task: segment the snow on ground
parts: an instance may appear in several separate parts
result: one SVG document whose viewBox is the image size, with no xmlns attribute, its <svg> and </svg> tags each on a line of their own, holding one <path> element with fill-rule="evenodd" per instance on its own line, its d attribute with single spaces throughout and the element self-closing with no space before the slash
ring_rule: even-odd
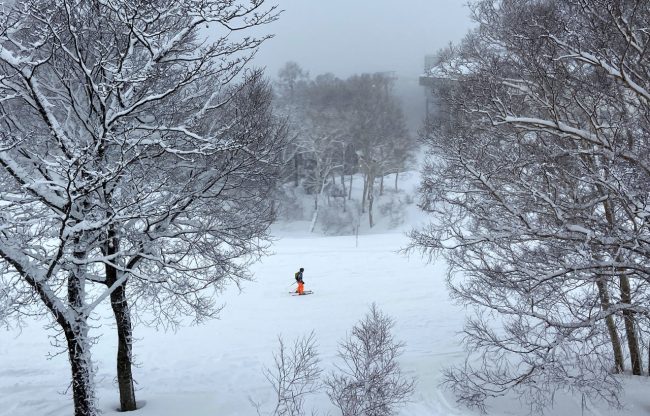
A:
<svg viewBox="0 0 650 416">
<path fill-rule="evenodd" d="M 272 396 L 261 370 L 264 365 L 270 366 L 279 333 L 288 341 L 315 330 L 322 361 L 331 363 L 336 357 L 336 346 L 353 324 L 363 317 L 372 301 L 396 320 L 395 332 L 398 339 L 408 342 L 402 361 L 406 373 L 419 377 L 419 385 L 414 404 L 405 409 L 406 414 L 453 414 L 437 391 L 440 369 L 447 361 L 460 359 L 463 353 L 454 336 L 461 323 L 458 309 L 451 307 L 440 278 L 443 271 L 441 266 L 426 267 L 420 258 L 407 259 L 396 251 L 406 243 L 406 238 L 399 233 L 359 237 L 358 247 L 354 236 L 319 238 L 282 238 L 275 244 L 273 255 L 254 267 L 256 282 L 246 282 L 241 293 L 234 289 L 227 291 L 222 299 L 226 306 L 219 319 L 200 326 L 184 328 L 175 333 L 158 332 L 149 328 L 137 327 L 135 353 L 140 366 L 134 371 L 139 386 L 138 399 L 147 403 L 136 415 L 241 415 L 256 414 L 248 399 L 264 402 Z M 56 416 L 71 415 L 70 396 L 61 394 L 66 389 L 69 372 L 64 354 L 47 361 L 46 355 L 52 349 L 40 324 L 32 323 L 22 333 L 12 332 L 3 334 L 0 352 L 0 414 L 16 416 L 41 415 Z M 93 350 L 98 367 L 98 395 L 105 414 L 110 415 L 119 402 L 114 381 L 114 332 L 103 327 L 104 334 Z M 288 293 L 293 287 L 293 271 L 304 266 L 306 287 L 316 292 L 311 296 L 295 297 Z M 327 399 L 318 396 L 315 405 L 326 411 Z"/>
<path fill-rule="evenodd" d="M 277 348 L 277 336 L 281 334 L 287 342 L 315 330 L 323 364 L 329 369 L 336 358 L 336 345 L 365 313 L 374 301 L 381 310 L 395 319 L 395 337 L 407 343 L 401 362 L 406 374 L 418 378 L 417 389 L 412 402 L 401 410 L 401 416 L 476 415 L 456 405 L 452 397 L 440 388 L 441 370 L 450 364 L 462 362 L 464 355 L 458 334 L 462 327 L 465 311 L 449 301 L 444 282 L 444 264 L 426 264 L 418 255 L 408 258 L 398 252 L 408 241 L 400 230 L 358 236 L 326 237 L 305 233 L 309 223 L 274 228 L 279 239 L 273 247 L 274 254 L 253 267 L 257 281 L 243 283 L 241 294 L 235 287 L 226 291 L 220 300 L 225 304 L 220 319 L 171 333 L 140 326 L 136 328 L 135 360 L 140 364 L 135 370 L 138 400 L 145 405 L 131 415 L 138 416 L 224 416 L 257 414 L 249 400 L 260 402 L 268 408 L 272 405 L 272 391 L 262 373 L 263 366 L 272 366 L 272 354 Z M 21 332 L 14 330 L 0 332 L 0 416 L 72 416 L 68 364 L 64 354 L 47 359 L 48 354 L 55 353 L 42 322 L 30 322 Z M 118 394 L 114 379 L 115 332 L 106 323 L 94 332 L 102 335 L 92 351 L 97 365 L 98 400 L 104 415 L 117 416 Z M 589 407 L 581 414 L 580 398 L 562 398 L 549 415 L 641 415 L 650 413 L 650 400 L 645 392 L 650 385 L 640 378 L 629 384 L 628 408 L 621 412 Z M 524 415 L 529 411 L 514 400 L 494 403 L 490 415 Z M 288 293 L 293 287 L 293 272 L 304 266 L 306 287 L 314 291 L 313 296 L 295 297 Z M 323 413 L 338 414 L 322 394 L 307 403 Z M 102 319 L 109 321 L 110 314 L 106 311 Z"/>
</svg>

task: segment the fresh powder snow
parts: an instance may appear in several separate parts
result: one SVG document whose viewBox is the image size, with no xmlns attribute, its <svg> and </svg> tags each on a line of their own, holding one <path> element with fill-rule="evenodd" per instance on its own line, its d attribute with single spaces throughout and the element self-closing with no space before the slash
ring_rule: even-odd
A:
<svg viewBox="0 0 650 416">
<path fill-rule="evenodd" d="M 381 311 L 395 320 L 394 336 L 406 344 L 400 362 L 406 376 L 417 378 L 417 387 L 410 403 L 400 409 L 400 415 L 423 416 L 448 415 L 475 415 L 479 413 L 458 406 L 451 395 L 439 385 L 444 367 L 463 362 L 465 356 L 461 334 L 466 311 L 450 302 L 445 284 L 446 265 L 441 262 L 428 263 L 416 253 L 408 257 L 398 252 L 409 243 L 404 233 L 413 224 L 421 224 L 425 218 L 411 205 L 407 223 L 398 229 L 375 228 L 372 234 L 328 237 L 308 232 L 309 223 L 279 224 L 272 229 L 277 239 L 272 248 L 273 254 L 254 266 L 255 281 L 242 283 L 241 289 L 229 287 L 218 300 L 225 305 L 219 319 L 169 332 L 138 325 L 135 330 L 136 395 L 142 408 L 129 414 L 136 416 L 228 416 L 257 414 L 252 402 L 260 403 L 262 411 L 273 408 L 273 390 L 263 374 L 263 367 L 272 367 L 279 336 L 287 343 L 314 330 L 323 367 L 328 372 L 338 361 L 337 346 L 353 325 L 366 314 L 373 301 Z M 70 378 L 67 355 L 51 345 L 53 332 L 44 328 L 45 321 L 28 321 L 22 330 L 3 330 L 0 339 L 0 416 L 69 416 L 74 412 L 68 387 Z M 105 416 L 118 416 L 119 399 L 115 378 L 116 333 L 111 324 L 111 311 L 106 307 L 98 313 L 93 334 L 99 337 L 93 348 L 99 406 Z M 549 415 L 646 415 L 650 409 L 650 401 L 644 393 L 650 386 L 645 378 L 627 378 L 623 375 L 627 408 L 621 411 L 582 402 L 580 397 L 559 397 Z M 489 415 L 526 415 L 529 411 L 525 404 L 511 398 L 490 402 Z M 307 408 L 334 415 L 338 414 L 323 392 L 307 400 Z M 305 289 L 315 291 L 311 296 L 291 296 L 289 292 L 295 288 L 293 273 L 304 266 Z M 401 186 L 412 191 L 417 181 L 416 175 L 405 175 Z"/>
</svg>

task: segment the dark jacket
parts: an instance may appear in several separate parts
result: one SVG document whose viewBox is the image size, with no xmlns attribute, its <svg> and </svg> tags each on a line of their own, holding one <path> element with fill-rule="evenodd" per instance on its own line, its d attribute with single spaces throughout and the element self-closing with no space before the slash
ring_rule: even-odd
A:
<svg viewBox="0 0 650 416">
<path fill-rule="evenodd" d="M 303 272 L 299 271 L 295 273 L 295 278 L 297 282 L 301 282 L 304 283 L 303 280 Z"/>
</svg>

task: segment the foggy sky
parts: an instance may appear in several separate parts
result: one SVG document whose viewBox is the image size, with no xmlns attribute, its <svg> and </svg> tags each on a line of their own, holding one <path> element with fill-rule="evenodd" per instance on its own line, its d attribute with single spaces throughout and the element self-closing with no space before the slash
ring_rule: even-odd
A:
<svg viewBox="0 0 650 416">
<path fill-rule="evenodd" d="M 280 67 L 288 60 L 296 61 L 313 75 L 330 72 L 342 78 L 360 72 L 396 71 L 399 76 L 414 77 L 422 72 L 424 55 L 435 51 L 453 41 L 459 41 L 471 26 L 468 10 L 463 0 L 276 0 L 283 12 L 279 20 L 264 28 L 277 36 L 263 45 L 255 60 L 255 65 L 265 67 L 268 76 L 275 77 Z"/>
</svg>

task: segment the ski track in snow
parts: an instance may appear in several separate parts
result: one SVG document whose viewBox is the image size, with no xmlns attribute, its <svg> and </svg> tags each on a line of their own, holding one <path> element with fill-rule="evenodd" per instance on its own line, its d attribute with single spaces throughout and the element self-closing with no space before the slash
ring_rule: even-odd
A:
<svg viewBox="0 0 650 416">
<path fill-rule="evenodd" d="M 463 362 L 464 354 L 458 333 L 462 328 L 465 312 L 449 300 L 444 280 L 444 264 L 426 264 L 417 254 L 408 258 L 396 252 L 408 242 L 402 233 L 360 236 L 356 247 L 355 237 L 283 237 L 275 243 L 274 254 L 253 267 L 257 280 L 243 283 L 241 293 L 232 286 L 219 299 L 226 305 L 219 319 L 197 326 L 180 328 L 176 333 L 138 326 L 135 331 L 135 373 L 138 401 L 145 406 L 130 415 L 139 416 L 209 416 L 256 415 L 250 399 L 261 403 L 264 410 L 272 407 L 272 391 L 262 373 L 263 367 L 272 365 L 278 334 L 288 343 L 314 329 L 324 368 L 330 370 L 335 361 L 337 344 L 365 313 L 372 301 L 395 320 L 394 336 L 407 344 L 400 362 L 406 375 L 417 377 L 418 383 L 412 402 L 401 409 L 400 415 L 473 415 L 478 414 L 458 406 L 448 392 L 440 389 L 441 370 L 450 364 Z M 0 416 L 68 416 L 72 414 L 72 401 L 68 390 L 69 370 L 65 354 L 46 359 L 48 353 L 55 353 L 41 322 L 31 322 L 21 331 L 3 331 L 0 346 Z M 118 396 L 114 373 L 115 333 L 109 323 L 94 331 L 102 336 L 92 350 L 98 369 L 96 377 L 98 401 L 104 415 L 117 416 Z M 648 412 L 650 405 L 644 393 L 648 386 L 646 381 L 632 383 L 628 409 L 621 411 L 589 409 L 586 414 L 642 415 Z M 490 415 L 525 415 L 529 410 L 512 400 L 504 400 L 491 407 Z M 555 415 L 580 415 L 580 399 L 561 400 L 549 413 Z M 306 289 L 316 292 L 309 296 L 291 296 L 288 292 L 294 288 L 293 272 L 304 266 Z M 323 393 L 308 400 L 308 406 L 334 415 L 338 414 Z M 111 315 L 106 308 L 101 314 L 105 319 Z"/>
</svg>

